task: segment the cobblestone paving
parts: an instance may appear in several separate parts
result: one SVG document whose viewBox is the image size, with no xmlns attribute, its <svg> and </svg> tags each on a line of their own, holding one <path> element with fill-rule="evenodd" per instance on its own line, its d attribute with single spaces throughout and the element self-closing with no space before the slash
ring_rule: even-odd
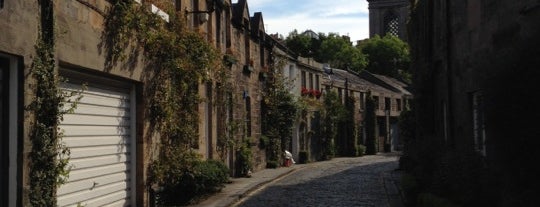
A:
<svg viewBox="0 0 540 207">
<path fill-rule="evenodd" d="M 335 158 L 329 161 L 314 163 L 278 181 L 268 185 L 265 189 L 256 192 L 238 205 L 242 207 L 283 206 L 342 206 L 383 207 L 390 206 L 383 178 L 398 168 L 398 156 L 385 156 L 378 155 L 374 156 L 366 156 L 359 158 Z"/>
</svg>

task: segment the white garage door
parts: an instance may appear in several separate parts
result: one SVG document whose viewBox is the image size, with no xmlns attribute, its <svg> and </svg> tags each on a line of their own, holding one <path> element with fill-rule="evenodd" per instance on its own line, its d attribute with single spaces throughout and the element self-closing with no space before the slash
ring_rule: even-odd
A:
<svg viewBox="0 0 540 207">
<path fill-rule="evenodd" d="M 61 185 L 57 191 L 58 206 L 75 206 L 80 205 L 89 207 L 94 206 L 130 206 L 132 202 L 132 186 L 134 182 L 135 164 L 132 159 L 135 155 L 133 146 L 134 122 L 134 105 L 131 99 L 132 92 L 130 88 L 106 87 L 89 83 L 82 94 L 83 96 L 73 114 L 64 114 L 64 119 L 61 123 L 60 127 L 64 132 L 63 142 L 71 149 L 70 163 L 72 167 L 67 183 Z M 60 86 L 66 91 L 76 91 L 81 89 L 81 84 L 71 84 L 65 83 Z"/>
</svg>

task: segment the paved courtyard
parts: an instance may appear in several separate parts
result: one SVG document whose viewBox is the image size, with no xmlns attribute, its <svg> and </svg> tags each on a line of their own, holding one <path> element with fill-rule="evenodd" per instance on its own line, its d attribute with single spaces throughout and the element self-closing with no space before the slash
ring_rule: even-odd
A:
<svg viewBox="0 0 540 207">
<path fill-rule="evenodd" d="M 236 206 L 244 207 L 277 206 L 345 206 L 386 207 L 403 206 L 401 203 L 400 194 L 398 190 L 400 174 L 396 169 L 398 168 L 398 157 L 394 154 L 382 154 L 384 155 L 367 156 L 356 158 L 334 158 L 333 160 L 308 164 L 304 167 L 291 174 L 273 182 L 267 185 L 263 188 L 255 191 L 236 204 Z"/>
</svg>

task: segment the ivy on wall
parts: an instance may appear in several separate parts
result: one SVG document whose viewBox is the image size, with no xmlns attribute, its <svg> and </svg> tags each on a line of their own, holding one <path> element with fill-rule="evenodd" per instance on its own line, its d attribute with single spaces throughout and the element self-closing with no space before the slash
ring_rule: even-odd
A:
<svg viewBox="0 0 540 207">
<path fill-rule="evenodd" d="M 33 112 L 34 118 L 30 134 L 30 138 L 32 149 L 29 154 L 30 166 L 29 181 L 30 179 L 29 199 L 28 201 L 31 206 L 56 206 L 56 193 L 57 187 L 65 182 L 69 173 L 69 166 L 68 164 L 70 152 L 68 148 L 61 142 L 62 133 L 58 126 L 64 114 L 72 112 L 81 96 L 80 96 L 72 102 L 67 99 L 77 94 L 76 92 L 70 93 L 61 91 L 58 86 L 61 81 L 57 74 L 54 52 L 55 41 L 53 4 L 53 0 L 39 0 L 40 10 L 40 28 L 35 48 L 36 54 L 31 66 L 30 72 L 35 81 L 33 85 L 34 95 L 33 101 L 27 106 L 27 110 Z M 66 104 L 70 104 L 70 106 L 65 107 Z"/>
<path fill-rule="evenodd" d="M 263 133 L 266 141 L 265 145 L 267 156 L 267 162 L 272 164 L 277 163 L 281 163 L 283 151 L 288 150 L 292 140 L 292 135 L 294 123 L 301 105 L 295 100 L 289 89 L 287 81 L 280 73 L 276 73 L 267 84 L 266 90 L 264 94 L 262 118 Z M 281 60 L 277 59 L 273 67 L 278 68 L 282 65 Z"/>
<path fill-rule="evenodd" d="M 201 195 L 180 195 L 174 190 L 188 182 L 193 182 L 197 185 L 208 185 L 199 180 L 191 180 L 189 175 L 196 175 L 202 172 L 196 171 L 201 162 L 201 158 L 193 149 L 198 147 L 199 106 L 201 99 L 198 88 L 200 83 L 214 81 L 217 93 L 215 103 L 227 103 L 226 95 L 230 93 L 232 87 L 229 78 L 229 71 L 223 65 L 221 55 L 201 34 L 193 31 L 187 27 L 184 13 L 177 11 L 171 1 L 145 1 L 145 3 L 153 3 L 169 14 L 169 22 L 164 21 L 158 16 L 150 12 L 146 6 L 123 0 L 110 0 L 111 5 L 106 17 L 101 46 L 105 49 L 106 67 L 112 68 L 120 63 L 135 64 L 142 54 L 143 58 L 145 83 L 144 93 L 146 97 L 146 106 L 152 123 L 151 130 L 159 134 L 159 156 L 151 163 L 149 184 L 155 187 L 157 202 L 166 205 L 174 205 L 191 202 L 191 197 Z M 230 139 L 220 140 L 220 144 L 229 145 Z M 227 146 L 221 146 L 220 149 L 227 149 Z M 224 182 L 221 178 L 216 180 Z M 200 192 L 212 192 L 206 190 Z M 214 176 L 210 174 L 204 176 Z"/>
<path fill-rule="evenodd" d="M 366 132 L 366 154 L 371 155 L 373 155 L 377 153 L 377 139 L 375 131 L 376 129 L 376 124 L 375 105 L 375 101 L 371 95 L 371 91 L 368 91 L 366 97 L 366 112 L 364 122 L 364 124 Z"/>
</svg>

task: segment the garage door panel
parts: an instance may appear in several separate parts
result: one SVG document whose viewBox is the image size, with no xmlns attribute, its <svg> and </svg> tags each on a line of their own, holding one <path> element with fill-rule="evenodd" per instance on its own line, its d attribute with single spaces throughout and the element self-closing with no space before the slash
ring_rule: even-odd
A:
<svg viewBox="0 0 540 207">
<path fill-rule="evenodd" d="M 125 136 L 84 136 L 86 137 L 81 136 L 79 137 L 63 137 L 62 141 L 67 145 L 71 147 L 71 148 L 80 147 L 95 146 L 116 145 L 122 145 L 129 144 L 129 137 Z"/>
<path fill-rule="evenodd" d="M 131 154 L 132 110 L 130 89 L 123 89 L 90 83 L 87 88 L 81 92 L 82 96 L 73 112 L 65 115 L 60 127 L 64 134 L 63 141 L 70 150 L 70 163 L 72 167 L 67 182 L 59 187 L 57 191 L 58 206 L 70 206 L 79 204 L 90 206 L 100 206 L 112 204 L 116 206 L 122 206 L 129 205 L 131 193 L 131 167 Z M 73 84 L 62 84 L 63 90 L 68 93 L 81 91 L 81 85 Z M 70 109 L 71 104 L 65 103 L 64 110 Z M 78 99 L 76 95 L 68 99 L 74 101 Z"/>
<path fill-rule="evenodd" d="M 127 127 L 115 126 L 108 126 L 90 125 L 86 126 L 72 125 L 61 125 L 61 128 L 64 132 L 64 136 L 66 137 L 85 136 L 112 136 L 116 135 L 129 136 L 131 132 L 131 129 Z"/>
<path fill-rule="evenodd" d="M 128 108 L 130 104 L 128 99 L 121 99 L 113 97 L 107 97 L 95 95 L 94 94 L 82 93 L 82 98 L 78 103 L 90 105 L 101 106 L 116 108 Z M 77 96 L 68 99 L 72 101 L 71 102 L 75 101 L 76 97 Z M 65 106 L 69 106 L 69 103 L 68 105 Z"/>
<path fill-rule="evenodd" d="M 116 155 L 109 155 L 97 157 L 85 158 L 75 159 L 71 158 L 69 162 L 72 167 L 72 170 L 75 170 L 87 168 L 97 167 L 105 165 L 111 165 L 115 164 L 128 162 L 131 158 L 129 155 L 125 154 L 118 154 Z"/>
<path fill-rule="evenodd" d="M 130 202 L 129 198 L 127 195 L 128 191 L 119 191 L 121 192 L 117 192 L 110 194 L 94 199 L 90 200 L 85 203 L 89 206 L 112 206 L 116 207 L 121 206 L 127 206 L 129 205 L 125 204 Z"/>
<path fill-rule="evenodd" d="M 117 194 L 115 193 L 123 194 L 125 198 L 130 194 L 128 193 L 129 187 L 129 182 L 121 182 L 108 185 L 98 186 L 91 190 L 85 190 L 62 196 L 57 199 L 58 206 L 66 206 L 75 205 L 75 206 L 79 203 L 84 206 L 85 203 L 91 202 L 95 202 L 100 197 L 105 197 L 110 194 Z M 98 206 L 96 205 L 86 205 L 89 206 Z"/>
<path fill-rule="evenodd" d="M 100 186 L 111 185 L 120 182 L 126 182 L 129 178 L 125 172 L 119 172 L 121 173 L 116 173 L 109 175 L 99 177 L 80 180 L 67 183 L 63 185 L 61 189 L 56 193 L 59 195 L 64 195 L 81 191 L 86 191 L 86 190 L 90 191 Z"/>
<path fill-rule="evenodd" d="M 86 86 L 84 90 L 82 90 L 82 84 L 64 83 L 60 84 L 64 91 L 71 92 L 77 92 L 77 93 L 82 91 L 82 93 L 91 94 L 105 97 L 109 97 L 121 99 L 129 99 L 130 97 L 129 93 L 130 93 L 129 89 L 117 88 L 100 85 L 99 86 L 95 84 L 89 83 L 91 84 L 86 84 Z"/>
<path fill-rule="evenodd" d="M 77 103 L 76 110 L 77 114 L 88 115 L 98 115 L 109 116 L 126 117 L 130 117 L 130 108 L 120 108 L 115 106 L 105 107 L 106 106 L 93 105 L 82 103 L 78 102 L 80 103 Z M 69 110 L 72 106 L 68 104 L 64 106 L 63 110 Z M 116 110 L 114 111 L 118 114 L 111 114 L 111 110 Z"/>
<path fill-rule="evenodd" d="M 62 117 L 64 118 L 63 124 L 66 125 L 88 125 L 111 126 L 122 126 L 122 127 L 130 125 L 130 121 L 129 117 L 122 117 L 114 116 L 112 113 L 111 116 L 97 116 L 91 115 L 71 114 L 66 114 Z"/>
<path fill-rule="evenodd" d="M 97 156 L 108 155 L 112 155 L 123 154 L 128 152 L 129 145 L 125 145 L 121 146 L 103 146 L 87 148 L 70 148 L 71 153 L 70 157 L 73 158 L 93 157 Z"/>
<path fill-rule="evenodd" d="M 99 176 L 105 176 L 117 173 L 124 173 L 128 170 L 127 165 L 127 163 L 119 163 L 121 164 L 117 164 L 92 168 L 88 168 L 80 170 L 78 170 L 70 172 L 69 176 L 68 181 L 71 182 L 82 180 L 84 179 L 95 178 Z"/>
</svg>

